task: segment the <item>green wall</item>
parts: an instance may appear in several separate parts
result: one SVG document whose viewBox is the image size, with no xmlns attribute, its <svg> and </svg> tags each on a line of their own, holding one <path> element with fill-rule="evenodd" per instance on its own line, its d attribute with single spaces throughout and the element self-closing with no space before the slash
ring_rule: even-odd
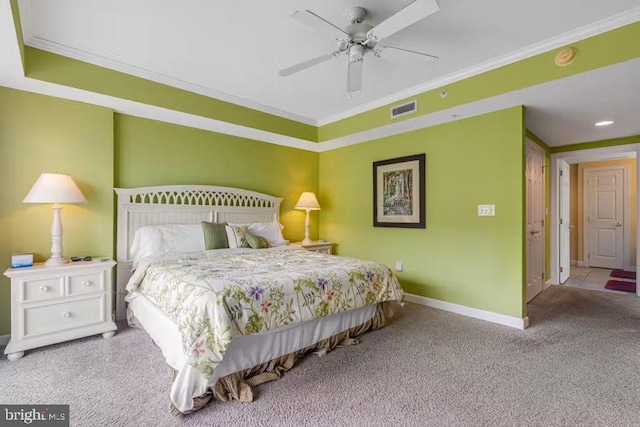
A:
<svg viewBox="0 0 640 427">
<path fill-rule="evenodd" d="M 601 148 L 614 146 L 631 144 L 640 143 L 640 135 L 635 135 L 633 136 L 604 140 L 588 142 L 562 146 L 558 147 L 551 147 L 551 153 L 557 153 L 575 151 L 598 148 Z"/>
<path fill-rule="evenodd" d="M 27 46 L 24 49 L 25 73 L 27 77 L 130 100 L 223 121 L 312 141 L 317 141 L 317 127 L 216 99 L 138 77 Z"/>
<path fill-rule="evenodd" d="M 393 266 L 396 261 L 404 261 L 405 271 L 397 274 L 406 292 L 521 318 L 525 316 L 523 304 L 524 247 L 523 230 L 524 147 L 523 107 L 516 107 L 485 115 L 320 153 L 320 202 L 322 206 L 320 232 L 323 238 L 339 243 L 338 254 L 374 260 Z M 372 162 L 426 152 L 426 229 L 373 228 Z M 477 217 L 477 204 L 496 204 L 496 217 Z"/>
<path fill-rule="evenodd" d="M 55 172 L 71 174 L 88 201 L 85 205 L 66 205 L 62 211 L 64 256 L 87 255 L 112 255 L 114 246 L 112 237 L 113 211 L 113 115 L 111 109 L 0 87 L 0 210 L 0 272 L 9 267 L 11 253 L 32 251 L 36 261 L 44 261 L 50 256 L 52 212 L 50 205 L 22 204 L 23 199 L 42 172 Z M 0 279 L 0 336 L 10 332 L 10 281 L 3 275 Z"/>
<path fill-rule="evenodd" d="M 284 198 L 281 207 L 281 221 L 285 228 L 282 233 L 290 240 L 301 240 L 304 236 L 304 212 L 293 208 L 302 191 L 318 192 L 318 153 L 261 142 L 127 115 L 115 114 L 115 182 L 117 187 L 132 187 L 175 184 L 207 184 L 243 188 Z M 311 213 L 312 237 L 317 236 L 318 222 L 317 213 Z"/>
</svg>

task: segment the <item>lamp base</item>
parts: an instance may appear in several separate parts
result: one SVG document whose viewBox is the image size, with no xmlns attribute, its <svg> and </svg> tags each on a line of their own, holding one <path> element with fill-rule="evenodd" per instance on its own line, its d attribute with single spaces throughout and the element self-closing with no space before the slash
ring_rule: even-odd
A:
<svg viewBox="0 0 640 427">
<path fill-rule="evenodd" d="M 65 258 L 59 257 L 61 258 L 52 258 L 48 259 L 45 263 L 45 266 L 58 266 L 63 265 L 68 263 L 68 260 Z"/>
<path fill-rule="evenodd" d="M 314 242 L 310 239 L 308 238 L 304 238 L 306 239 L 302 240 L 302 245 L 310 245 Z"/>
</svg>

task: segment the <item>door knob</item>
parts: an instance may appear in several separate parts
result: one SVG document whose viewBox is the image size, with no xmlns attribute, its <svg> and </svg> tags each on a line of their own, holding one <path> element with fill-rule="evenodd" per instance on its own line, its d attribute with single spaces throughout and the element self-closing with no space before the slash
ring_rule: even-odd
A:
<svg viewBox="0 0 640 427">
<path fill-rule="evenodd" d="M 622 226 L 622 223 L 617 223 L 616 226 L 618 227 Z"/>
</svg>

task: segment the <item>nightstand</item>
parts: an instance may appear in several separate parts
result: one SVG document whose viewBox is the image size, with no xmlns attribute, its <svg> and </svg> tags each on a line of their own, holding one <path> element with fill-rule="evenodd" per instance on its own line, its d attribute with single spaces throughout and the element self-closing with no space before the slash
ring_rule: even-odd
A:
<svg viewBox="0 0 640 427">
<path fill-rule="evenodd" d="M 117 328 L 112 319 L 112 270 L 115 263 L 112 259 L 75 262 L 57 266 L 46 267 L 43 263 L 37 263 L 32 267 L 6 269 L 4 274 L 11 279 L 11 339 L 5 350 L 8 360 L 14 361 L 22 357 L 25 350 L 97 334 L 103 334 L 104 339 L 112 337 Z"/>
<path fill-rule="evenodd" d="M 312 241 L 312 243 L 307 245 L 303 245 L 302 242 L 298 242 L 290 243 L 292 245 L 300 246 L 307 250 L 321 253 L 332 254 L 332 248 L 335 243 L 323 241 Z"/>
</svg>

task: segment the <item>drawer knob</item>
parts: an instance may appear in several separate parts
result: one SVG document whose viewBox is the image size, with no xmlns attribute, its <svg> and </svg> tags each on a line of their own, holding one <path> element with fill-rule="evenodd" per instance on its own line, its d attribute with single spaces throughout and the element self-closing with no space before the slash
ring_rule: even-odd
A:
<svg viewBox="0 0 640 427">
<path fill-rule="evenodd" d="M 65 311 L 65 312 L 62 313 L 62 317 L 65 318 L 66 318 L 70 317 L 70 313 Z"/>
<path fill-rule="evenodd" d="M 49 288 L 46 286 L 41 286 L 40 289 L 40 291 L 45 292 L 47 292 Z"/>
<path fill-rule="evenodd" d="M 91 282 L 89 280 L 85 280 L 82 282 L 85 287 L 87 287 L 91 285 Z"/>
</svg>

